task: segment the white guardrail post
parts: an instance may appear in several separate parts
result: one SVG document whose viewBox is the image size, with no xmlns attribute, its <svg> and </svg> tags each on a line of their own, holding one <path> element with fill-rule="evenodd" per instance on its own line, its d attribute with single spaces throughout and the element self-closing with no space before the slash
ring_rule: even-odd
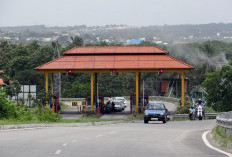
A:
<svg viewBox="0 0 232 157">
<path fill-rule="evenodd" d="M 229 112 L 223 113 L 222 113 L 218 115 L 216 119 L 217 121 L 217 125 L 222 127 L 222 128 L 227 134 L 232 135 L 232 111 Z"/>
</svg>

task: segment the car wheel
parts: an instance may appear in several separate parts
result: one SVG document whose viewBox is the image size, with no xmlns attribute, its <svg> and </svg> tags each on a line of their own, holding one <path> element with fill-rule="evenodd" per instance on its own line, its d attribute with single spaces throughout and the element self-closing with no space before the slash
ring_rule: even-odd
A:
<svg viewBox="0 0 232 157">
<path fill-rule="evenodd" d="M 147 124 L 149 120 L 148 119 L 144 117 L 144 123 Z"/>
<path fill-rule="evenodd" d="M 163 120 L 163 123 L 166 123 L 167 119 L 166 116 Z"/>
<path fill-rule="evenodd" d="M 148 120 L 144 120 L 144 123 L 147 124 L 148 122 Z"/>
</svg>

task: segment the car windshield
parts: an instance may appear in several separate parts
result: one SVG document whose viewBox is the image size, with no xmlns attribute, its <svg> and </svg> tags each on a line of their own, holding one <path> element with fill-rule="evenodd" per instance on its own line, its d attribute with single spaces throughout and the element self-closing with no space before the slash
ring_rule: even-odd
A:
<svg viewBox="0 0 232 157">
<path fill-rule="evenodd" d="M 150 110 L 161 110 L 165 109 L 164 105 L 161 103 L 150 103 L 149 105 L 148 103 L 147 109 Z"/>
</svg>

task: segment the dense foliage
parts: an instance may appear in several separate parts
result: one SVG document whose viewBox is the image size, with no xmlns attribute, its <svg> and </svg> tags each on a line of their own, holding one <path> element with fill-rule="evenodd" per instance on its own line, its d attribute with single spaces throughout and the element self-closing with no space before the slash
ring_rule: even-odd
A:
<svg viewBox="0 0 232 157">
<path fill-rule="evenodd" d="M 52 112 L 50 108 L 42 108 L 39 103 L 38 103 L 36 107 L 32 109 L 30 108 L 28 108 L 22 104 L 18 104 L 14 101 L 12 101 L 7 98 L 5 93 L 1 92 L 0 93 L 0 119 L 12 119 L 18 121 L 23 121 L 23 122 L 27 121 L 28 122 L 36 119 L 41 122 L 55 122 L 60 120 L 61 118 L 59 114 L 56 114 Z"/>
<path fill-rule="evenodd" d="M 232 109 L 232 98 L 231 100 L 232 92 L 232 61 L 228 64 L 230 65 L 223 66 L 222 69 L 218 70 L 215 70 L 214 72 L 206 74 L 206 78 L 204 82 L 203 81 L 203 86 L 205 87 L 208 94 L 207 99 L 208 104 L 212 105 L 213 108 L 218 111 L 231 111 Z"/>
</svg>

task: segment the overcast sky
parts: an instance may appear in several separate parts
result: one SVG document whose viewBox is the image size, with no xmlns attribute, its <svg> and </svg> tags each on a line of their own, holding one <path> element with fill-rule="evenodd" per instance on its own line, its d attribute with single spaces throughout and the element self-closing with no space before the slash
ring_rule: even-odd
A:
<svg viewBox="0 0 232 157">
<path fill-rule="evenodd" d="M 232 23 L 232 0 L 0 0 L 0 26 L 42 25 L 51 26 L 65 26 L 84 25 L 91 26 L 96 25 L 119 24 L 123 24 L 137 26 L 160 25 L 169 24 L 167 25 L 186 24 L 195 24 L 218 23 Z"/>
</svg>

